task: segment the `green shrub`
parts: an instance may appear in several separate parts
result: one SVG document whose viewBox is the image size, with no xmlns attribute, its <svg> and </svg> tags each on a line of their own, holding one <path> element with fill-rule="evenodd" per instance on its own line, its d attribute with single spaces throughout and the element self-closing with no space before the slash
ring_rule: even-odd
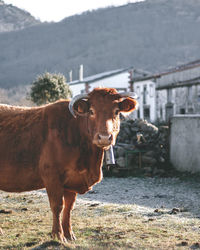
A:
<svg viewBox="0 0 200 250">
<path fill-rule="evenodd" d="M 72 94 L 68 84 L 66 83 L 66 79 L 64 75 L 60 74 L 52 74 L 48 72 L 44 74 L 39 76 L 38 77 L 32 84 L 30 94 L 30 98 L 35 104 L 40 105 L 56 101 L 57 100 L 63 98 L 68 98 L 72 96 Z"/>
</svg>

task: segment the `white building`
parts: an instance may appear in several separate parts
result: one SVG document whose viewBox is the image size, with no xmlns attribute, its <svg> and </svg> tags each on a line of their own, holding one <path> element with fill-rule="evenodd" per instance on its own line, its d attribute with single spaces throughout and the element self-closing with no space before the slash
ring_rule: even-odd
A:
<svg viewBox="0 0 200 250">
<path fill-rule="evenodd" d="M 135 93 L 136 92 L 138 96 L 139 107 L 137 112 L 135 116 L 136 118 L 145 119 L 149 121 L 154 122 L 156 121 L 156 87 L 155 83 L 152 79 L 148 79 L 148 77 L 140 77 L 138 78 L 133 78 L 133 84 Z"/>
<path fill-rule="evenodd" d="M 87 93 L 93 90 L 94 88 L 99 87 L 103 87 L 116 88 L 119 92 L 126 91 L 129 89 L 129 72 L 130 68 L 126 68 L 128 69 L 120 69 L 101 73 L 83 78 L 81 74 L 80 75 L 79 80 L 73 81 L 69 83 L 71 89 L 73 93 L 73 96 L 82 93 Z"/>
</svg>

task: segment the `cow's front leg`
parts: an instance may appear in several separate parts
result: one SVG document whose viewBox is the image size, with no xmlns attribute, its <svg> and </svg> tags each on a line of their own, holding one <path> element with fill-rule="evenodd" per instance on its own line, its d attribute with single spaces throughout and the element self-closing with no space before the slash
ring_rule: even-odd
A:
<svg viewBox="0 0 200 250">
<path fill-rule="evenodd" d="M 66 237 L 65 239 L 61 223 L 61 215 L 63 208 L 63 188 L 60 187 L 59 184 L 57 186 L 54 182 L 54 184 L 49 186 L 47 184 L 46 188 L 48 195 L 50 205 L 53 215 L 53 220 L 52 233 L 52 237 L 55 238 L 57 237 L 60 241 L 64 243 L 66 242 Z"/>
<path fill-rule="evenodd" d="M 72 230 L 71 221 L 71 212 L 73 208 L 74 202 L 75 204 L 76 196 L 77 194 L 73 192 L 70 192 L 66 190 L 64 190 L 64 209 L 63 214 L 62 225 L 64 233 L 64 235 L 67 239 L 71 240 L 75 240 L 76 239 Z"/>
</svg>

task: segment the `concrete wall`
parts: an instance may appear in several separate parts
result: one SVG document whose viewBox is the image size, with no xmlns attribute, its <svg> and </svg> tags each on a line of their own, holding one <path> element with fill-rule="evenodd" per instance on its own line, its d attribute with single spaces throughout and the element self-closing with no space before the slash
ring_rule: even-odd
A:
<svg viewBox="0 0 200 250">
<path fill-rule="evenodd" d="M 200 172 L 200 115 L 178 115 L 173 117 L 171 121 L 170 148 L 170 159 L 172 163 L 175 168 L 181 171 L 188 171 L 192 173 Z"/>
</svg>

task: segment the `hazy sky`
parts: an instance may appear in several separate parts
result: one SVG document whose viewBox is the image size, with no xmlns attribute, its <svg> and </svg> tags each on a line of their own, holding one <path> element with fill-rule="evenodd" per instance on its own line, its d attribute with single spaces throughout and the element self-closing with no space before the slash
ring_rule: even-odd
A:
<svg viewBox="0 0 200 250">
<path fill-rule="evenodd" d="M 42 21 L 59 21 L 68 16 L 75 15 L 73 14 L 78 14 L 85 11 L 95 9 L 102 7 L 111 6 L 117 6 L 129 3 L 142 1 L 140 0 L 81 0 L 28 0 L 4 0 L 5 3 L 14 5 L 31 13 L 33 16 Z"/>
</svg>

